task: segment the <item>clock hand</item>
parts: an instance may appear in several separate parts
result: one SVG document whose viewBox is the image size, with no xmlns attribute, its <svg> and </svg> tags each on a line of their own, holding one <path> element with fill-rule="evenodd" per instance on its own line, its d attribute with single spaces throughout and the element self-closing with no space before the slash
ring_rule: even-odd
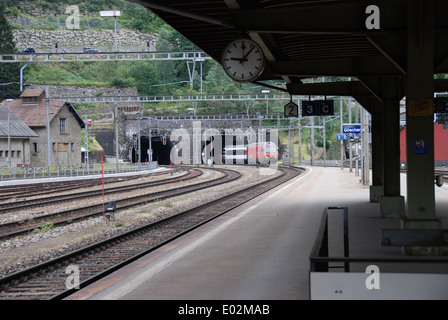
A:
<svg viewBox="0 0 448 320">
<path fill-rule="evenodd" d="M 243 57 L 240 62 L 241 64 L 243 61 L 247 61 L 247 58 L 250 53 L 256 48 L 254 47 L 252 47 Z"/>
</svg>

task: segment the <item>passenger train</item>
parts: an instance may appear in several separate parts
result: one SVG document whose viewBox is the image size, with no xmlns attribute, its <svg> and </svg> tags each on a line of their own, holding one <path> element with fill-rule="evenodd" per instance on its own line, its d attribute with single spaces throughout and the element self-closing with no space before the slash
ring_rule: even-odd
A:
<svg viewBox="0 0 448 320">
<path fill-rule="evenodd" d="M 257 143 L 252 143 L 246 146 L 246 145 L 237 146 L 233 145 L 225 147 L 223 151 L 223 164 L 266 164 L 278 160 L 278 148 L 276 144 L 272 142 L 259 142 Z"/>
</svg>

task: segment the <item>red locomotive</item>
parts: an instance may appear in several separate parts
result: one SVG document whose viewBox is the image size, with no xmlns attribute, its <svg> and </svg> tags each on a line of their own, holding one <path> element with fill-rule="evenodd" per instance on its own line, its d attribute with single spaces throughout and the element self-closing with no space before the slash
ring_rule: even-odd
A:
<svg viewBox="0 0 448 320">
<path fill-rule="evenodd" d="M 278 148 L 276 144 L 272 142 L 257 142 L 259 143 L 248 144 L 248 161 L 250 165 L 255 163 L 260 164 L 265 164 L 270 163 L 278 160 Z"/>
</svg>

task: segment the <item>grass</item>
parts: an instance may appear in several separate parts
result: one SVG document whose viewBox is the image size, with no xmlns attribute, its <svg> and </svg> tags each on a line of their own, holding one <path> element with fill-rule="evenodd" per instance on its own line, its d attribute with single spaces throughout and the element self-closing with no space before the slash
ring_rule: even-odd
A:
<svg viewBox="0 0 448 320">
<path fill-rule="evenodd" d="M 44 232 L 48 230 L 50 230 L 54 228 L 54 226 L 53 222 L 48 222 L 46 223 L 42 226 L 39 228 L 34 229 L 33 232 L 33 233 L 37 233 Z"/>
</svg>

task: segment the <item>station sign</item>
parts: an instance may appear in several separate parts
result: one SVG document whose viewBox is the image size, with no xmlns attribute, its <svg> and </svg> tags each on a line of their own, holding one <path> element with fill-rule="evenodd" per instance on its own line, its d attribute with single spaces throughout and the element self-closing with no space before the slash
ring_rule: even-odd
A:
<svg viewBox="0 0 448 320">
<path fill-rule="evenodd" d="M 315 100 L 313 101 L 302 101 L 302 116 L 329 116 L 334 115 L 334 101 L 332 100 Z"/>
<path fill-rule="evenodd" d="M 347 140 L 349 139 L 349 135 L 347 134 L 337 134 L 336 137 L 337 140 Z"/>
<path fill-rule="evenodd" d="M 343 133 L 361 133 L 361 125 L 359 124 L 343 124 Z"/>
<path fill-rule="evenodd" d="M 418 139 L 414 141 L 413 146 L 413 154 L 422 155 L 427 154 L 428 150 L 426 141 L 423 139 Z"/>
</svg>

